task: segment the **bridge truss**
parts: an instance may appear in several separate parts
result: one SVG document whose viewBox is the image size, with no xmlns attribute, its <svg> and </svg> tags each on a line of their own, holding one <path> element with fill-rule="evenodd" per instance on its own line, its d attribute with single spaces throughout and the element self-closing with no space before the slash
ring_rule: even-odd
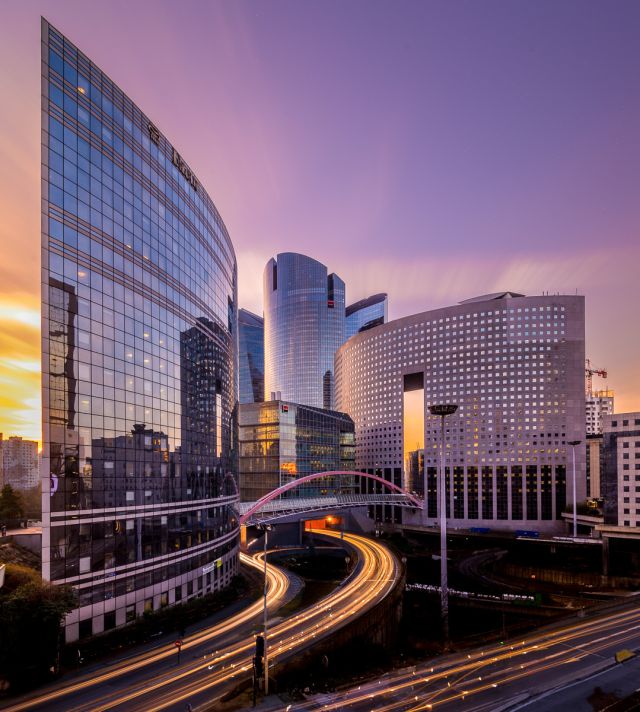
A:
<svg viewBox="0 0 640 712">
<path fill-rule="evenodd" d="M 239 503 L 240 524 L 247 526 L 279 520 L 301 514 L 375 505 L 390 505 L 418 509 L 422 509 L 423 503 L 421 499 L 379 476 L 367 473 L 350 471 L 332 471 L 312 474 L 294 480 L 269 493 L 256 502 L 245 502 Z M 380 483 L 388 492 L 361 494 L 338 494 L 315 497 L 286 496 L 286 493 L 314 480 L 330 476 L 351 477 L 356 475 Z"/>
</svg>

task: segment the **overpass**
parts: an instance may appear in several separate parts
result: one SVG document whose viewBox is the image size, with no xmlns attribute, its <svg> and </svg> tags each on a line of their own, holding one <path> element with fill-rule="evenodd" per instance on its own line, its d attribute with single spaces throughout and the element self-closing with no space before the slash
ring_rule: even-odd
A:
<svg viewBox="0 0 640 712">
<path fill-rule="evenodd" d="M 328 471 L 304 476 L 291 481 L 270 492 L 255 502 L 241 502 L 237 505 L 242 527 L 291 518 L 301 518 L 306 514 L 374 505 L 391 505 L 414 509 L 422 509 L 424 503 L 421 499 L 382 477 L 372 474 L 354 471 Z M 339 493 L 316 497 L 299 497 L 295 491 L 299 487 L 315 481 L 329 477 L 345 477 L 353 478 L 355 475 L 382 485 L 388 491 L 363 494 Z M 292 491 L 294 496 L 285 496 Z"/>
</svg>

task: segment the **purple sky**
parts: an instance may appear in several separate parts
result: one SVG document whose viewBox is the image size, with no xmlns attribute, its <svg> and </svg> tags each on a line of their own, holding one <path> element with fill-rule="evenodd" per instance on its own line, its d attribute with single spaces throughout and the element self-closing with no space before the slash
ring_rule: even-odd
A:
<svg viewBox="0 0 640 712">
<path fill-rule="evenodd" d="M 639 329 L 640 191 L 640 2 L 483 1 L 360 2 L 118 1 L 99 2 L 4 0 L 0 5 L 0 241 L 5 256 L 19 240 L 19 258 L 4 258 L 0 283 L 0 307 L 21 302 L 38 309 L 39 260 L 39 14 L 43 14 L 116 81 L 176 145 L 216 203 L 230 231 L 239 261 L 241 306 L 261 312 L 261 275 L 265 261 L 279 251 L 300 251 L 321 260 L 346 281 L 348 302 L 381 290 L 389 293 L 391 318 L 498 290 L 579 292 L 587 295 L 587 351 L 596 364 L 607 366 L 619 409 L 640 409 Z M 0 384 L 9 377 L 0 359 Z"/>
</svg>

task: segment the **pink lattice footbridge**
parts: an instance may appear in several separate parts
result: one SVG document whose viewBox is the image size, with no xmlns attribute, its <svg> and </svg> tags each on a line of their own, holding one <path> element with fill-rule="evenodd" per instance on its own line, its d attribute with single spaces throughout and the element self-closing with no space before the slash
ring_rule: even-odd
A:
<svg viewBox="0 0 640 712">
<path fill-rule="evenodd" d="M 274 519 L 293 514 L 297 512 L 364 506 L 375 504 L 386 504 L 421 509 L 424 502 L 417 496 L 406 491 L 397 485 L 377 475 L 364 472 L 350 471 L 329 471 L 310 474 L 293 480 L 270 492 L 254 503 L 242 503 L 249 507 L 240 515 L 240 525 L 249 524 L 257 513 L 264 512 L 263 520 L 267 518 Z M 390 494 L 376 493 L 349 495 L 325 496 L 305 499 L 287 498 L 280 499 L 281 495 L 293 489 L 319 479 L 330 477 L 352 477 L 357 476 L 382 484 Z M 282 504 L 282 508 L 274 507 L 276 501 Z"/>
</svg>

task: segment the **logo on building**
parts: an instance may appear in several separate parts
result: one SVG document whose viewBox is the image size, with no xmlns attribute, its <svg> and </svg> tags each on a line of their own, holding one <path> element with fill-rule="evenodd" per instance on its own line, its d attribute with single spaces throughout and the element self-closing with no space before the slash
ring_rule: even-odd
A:
<svg viewBox="0 0 640 712">
<path fill-rule="evenodd" d="M 199 184 L 194 174 L 174 147 L 172 155 L 172 160 L 174 164 L 194 189 L 194 190 L 198 191 Z"/>
<path fill-rule="evenodd" d="M 157 127 L 150 122 L 148 124 L 148 131 L 150 140 L 156 145 L 159 145 L 160 137 L 160 133 Z"/>
</svg>

